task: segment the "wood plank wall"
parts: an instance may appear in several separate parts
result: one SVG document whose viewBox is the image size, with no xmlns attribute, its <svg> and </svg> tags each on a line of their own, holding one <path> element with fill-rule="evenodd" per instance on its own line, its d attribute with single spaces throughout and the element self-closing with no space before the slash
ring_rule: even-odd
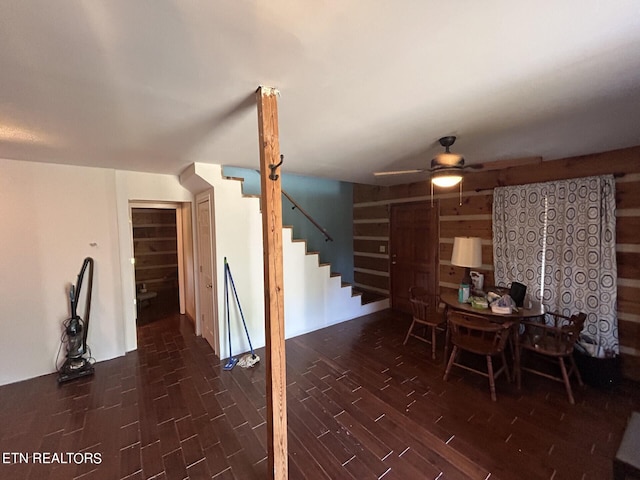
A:
<svg viewBox="0 0 640 480">
<path fill-rule="evenodd" d="M 640 382 L 640 146 L 630 148 L 545 162 L 538 166 L 522 166 L 490 171 L 465 172 L 462 203 L 460 207 L 457 190 L 437 190 L 434 198 L 439 209 L 440 221 L 439 258 L 439 284 L 441 289 L 457 288 L 458 279 L 462 277 L 462 269 L 449 264 L 454 236 L 479 236 L 483 241 L 483 267 L 477 270 L 485 274 L 485 285 L 494 284 L 491 208 L 495 186 L 515 185 L 606 174 L 616 174 L 618 293 L 618 313 L 620 346 L 623 363 L 623 373 L 627 377 Z M 430 201 L 430 184 L 426 179 L 420 182 L 391 186 L 354 185 L 354 278 L 356 287 L 389 295 L 389 205 L 396 203 Z"/>
</svg>

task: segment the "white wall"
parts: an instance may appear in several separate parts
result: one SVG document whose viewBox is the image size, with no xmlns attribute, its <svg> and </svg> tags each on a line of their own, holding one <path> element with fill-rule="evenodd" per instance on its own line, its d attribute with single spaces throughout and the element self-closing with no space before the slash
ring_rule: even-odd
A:
<svg viewBox="0 0 640 480">
<path fill-rule="evenodd" d="M 125 354 L 122 320 L 122 309 L 116 214 L 115 175 L 113 170 L 6 160 L 0 160 L 0 280 L 0 385 L 53 372 L 62 331 L 62 322 L 70 316 L 68 294 L 70 284 L 75 284 L 85 257 L 90 256 L 96 261 L 88 342 L 94 357 L 99 361 Z M 80 305 L 79 315 L 84 315 L 84 306 Z"/>
<path fill-rule="evenodd" d="M 0 332 L 0 385 L 53 372 L 64 320 L 69 317 L 68 286 L 76 282 L 84 257 L 91 256 L 95 261 L 95 273 L 88 343 L 96 360 L 108 360 L 136 348 L 135 274 L 130 260 L 133 255 L 129 213 L 129 201 L 193 202 L 193 196 L 175 176 L 0 159 Z M 258 198 L 242 198 L 240 182 L 222 179 L 220 165 L 196 164 L 188 170 L 206 180 L 191 185 L 211 184 L 214 188 L 218 306 L 222 355 L 228 355 L 227 331 L 223 321 L 223 258 L 228 257 L 255 349 L 265 345 L 264 318 L 262 225 Z M 340 288 L 338 277 L 330 278 L 328 267 L 317 268 L 317 256 L 305 255 L 302 243 L 292 242 L 288 233 L 283 237 L 285 273 L 285 330 L 287 338 L 355 317 L 383 307 L 371 305 L 360 307 L 359 299 L 350 297 L 350 289 Z M 233 352 L 247 352 L 248 346 L 239 315 L 232 313 Z"/>
<path fill-rule="evenodd" d="M 121 282 L 121 291 L 124 307 L 123 311 L 125 347 L 126 351 L 137 349 L 136 326 L 135 283 L 135 274 L 134 267 L 130 260 L 134 257 L 133 250 L 129 202 L 140 201 L 193 202 L 193 197 L 190 192 L 181 185 L 177 176 L 128 171 L 115 171 L 115 177 L 117 204 L 117 218 L 119 237 Z"/>
<path fill-rule="evenodd" d="M 215 229 L 214 262 L 218 304 L 217 311 L 221 356 L 228 357 L 228 331 L 224 322 L 224 257 L 227 257 L 231 269 L 254 348 L 265 346 L 264 313 L 262 239 L 262 223 L 258 198 L 242 198 L 241 183 L 236 181 L 223 180 L 220 165 L 214 165 L 197 163 L 180 176 L 184 184 L 198 185 L 192 188 L 200 189 L 206 184 L 193 181 L 195 176 L 203 179 L 214 189 L 214 219 Z M 234 355 L 249 349 L 239 315 L 232 311 L 232 350 Z M 231 296 L 229 305 L 233 306 L 233 297 Z"/>
</svg>

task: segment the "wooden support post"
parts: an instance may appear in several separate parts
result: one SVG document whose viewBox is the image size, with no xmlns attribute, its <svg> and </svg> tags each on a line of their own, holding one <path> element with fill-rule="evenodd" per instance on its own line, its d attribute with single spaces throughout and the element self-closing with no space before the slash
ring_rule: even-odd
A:
<svg viewBox="0 0 640 480">
<path fill-rule="evenodd" d="M 273 88 L 259 87 L 257 91 L 262 205 L 264 261 L 264 274 L 266 342 L 267 433 L 269 469 L 273 479 L 288 479 L 287 419 L 286 384 L 286 369 L 284 327 L 283 256 L 282 249 L 282 205 L 280 176 L 272 167 L 280 163 L 277 108 L 277 91 Z"/>
</svg>

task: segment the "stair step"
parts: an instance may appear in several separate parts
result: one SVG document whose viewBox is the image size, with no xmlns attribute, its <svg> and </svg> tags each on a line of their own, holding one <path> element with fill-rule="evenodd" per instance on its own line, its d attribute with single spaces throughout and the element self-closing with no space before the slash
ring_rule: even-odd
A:
<svg viewBox="0 0 640 480">
<path fill-rule="evenodd" d="M 237 181 L 244 182 L 244 179 L 242 177 L 224 176 L 221 178 L 228 180 L 232 180 Z"/>
<path fill-rule="evenodd" d="M 321 253 L 318 251 L 308 251 L 307 250 L 306 255 L 318 255 Z"/>
<path fill-rule="evenodd" d="M 330 275 L 330 277 L 337 277 L 341 276 L 341 274 L 337 272 L 331 272 Z"/>
<path fill-rule="evenodd" d="M 354 288 L 352 284 L 346 282 L 342 282 L 342 288 L 351 288 L 351 297 L 360 297 L 362 296 L 362 292 Z M 361 298 L 361 302 L 362 304 L 362 300 Z"/>
<path fill-rule="evenodd" d="M 244 178 L 240 177 L 228 176 L 224 176 L 223 174 L 222 178 L 226 180 L 237 181 L 242 183 L 241 193 L 243 198 L 256 198 L 260 199 L 262 195 L 258 194 L 245 194 L 243 190 L 244 188 Z"/>
<path fill-rule="evenodd" d="M 355 292 L 356 290 L 361 296 L 361 301 L 362 305 L 368 304 L 387 299 L 390 297 L 383 295 L 378 293 L 356 287 L 353 287 Z"/>
</svg>

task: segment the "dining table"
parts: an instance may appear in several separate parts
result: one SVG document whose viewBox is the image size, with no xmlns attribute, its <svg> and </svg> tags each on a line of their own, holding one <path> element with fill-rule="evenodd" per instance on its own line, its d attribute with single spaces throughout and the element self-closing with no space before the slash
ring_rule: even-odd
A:
<svg viewBox="0 0 640 480">
<path fill-rule="evenodd" d="M 543 318 L 545 313 L 544 306 L 535 304 L 529 308 L 519 307 L 515 309 L 510 313 L 496 313 L 492 311 L 490 307 L 486 308 L 479 308 L 466 302 L 459 302 L 457 291 L 451 291 L 441 292 L 440 299 L 444 306 L 444 317 L 448 318 L 449 311 L 453 310 L 470 313 L 483 316 L 487 318 L 491 321 L 500 323 L 509 322 L 512 324 L 511 328 L 512 340 L 514 348 L 514 370 L 518 390 L 521 388 L 520 349 L 519 342 L 520 332 L 520 321 L 527 319 Z M 448 350 L 449 344 L 449 329 L 447 329 L 446 342 L 445 350 Z"/>
</svg>

